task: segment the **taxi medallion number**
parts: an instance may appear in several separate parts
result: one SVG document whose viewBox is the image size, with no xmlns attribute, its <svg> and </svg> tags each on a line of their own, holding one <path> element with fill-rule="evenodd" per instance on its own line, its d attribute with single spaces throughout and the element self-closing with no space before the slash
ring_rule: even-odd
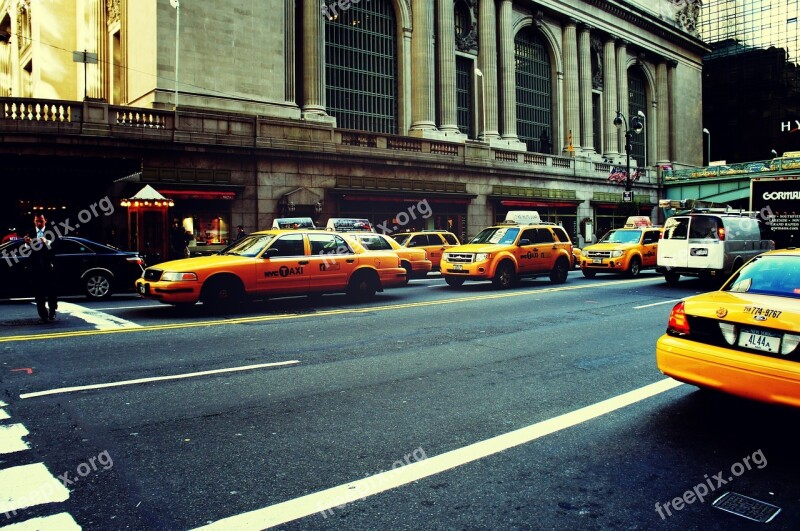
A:
<svg viewBox="0 0 800 531">
<path fill-rule="evenodd" d="M 780 346 L 780 336 L 776 334 L 772 334 L 757 330 L 743 329 L 740 334 L 739 339 L 739 346 L 771 353 L 778 353 Z"/>
</svg>

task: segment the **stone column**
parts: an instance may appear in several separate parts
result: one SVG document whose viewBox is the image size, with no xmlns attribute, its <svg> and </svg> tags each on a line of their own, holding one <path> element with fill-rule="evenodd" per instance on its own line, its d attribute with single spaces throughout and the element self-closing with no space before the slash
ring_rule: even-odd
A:
<svg viewBox="0 0 800 531">
<path fill-rule="evenodd" d="M 304 119 L 316 119 L 327 116 L 325 97 L 325 51 L 324 47 L 325 41 L 324 24 L 326 20 L 320 10 L 319 3 L 311 1 L 304 1 L 302 5 L 303 28 L 304 32 L 302 41 L 303 45 L 303 90 L 302 115 Z"/>
<path fill-rule="evenodd" d="M 627 48 L 628 42 L 625 40 L 620 40 L 617 50 L 617 54 L 616 63 L 617 63 L 618 101 L 617 109 L 614 109 L 613 116 L 616 116 L 616 111 L 620 111 L 627 119 L 629 112 L 629 91 L 627 69 Z M 618 151 L 621 155 L 625 153 L 625 140 L 624 131 L 621 127 L 618 131 Z"/>
<path fill-rule="evenodd" d="M 284 101 L 291 104 L 296 105 L 296 74 L 295 65 L 296 19 L 295 0 L 285 0 L 285 7 L 286 12 L 284 21 L 285 41 L 284 66 L 285 64 Z"/>
<path fill-rule="evenodd" d="M 572 145 L 575 154 L 579 153 L 581 140 L 580 129 L 580 101 L 579 94 L 580 88 L 578 66 L 578 58 L 576 20 L 570 18 L 564 29 L 564 42 L 563 46 L 564 54 L 564 89 L 565 127 L 564 134 L 565 140 L 564 149 L 567 151 L 571 136 Z"/>
<path fill-rule="evenodd" d="M 437 40 L 438 62 L 440 76 L 438 88 L 439 96 L 440 121 L 439 130 L 446 133 L 460 134 L 457 123 L 456 103 L 455 34 L 454 11 L 454 4 L 452 0 L 437 0 L 438 18 Z"/>
<path fill-rule="evenodd" d="M 678 160 L 677 149 L 676 127 L 677 123 L 677 101 L 676 78 L 676 69 L 678 65 L 677 61 L 673 60 L 667 60 L 668 74 L 669 111 L 669 140 L 670 144 L 669 157 L 670 162 Z"/>
<path fill-rule="evenodd" d="M 592 81 L 591 56 L 591 37 L 590 33 L 593 27 L 588 25 L 583 25 L 579 33 L 578 38 L 579 78 L 580 93 L 579 100 L 580 106 L 581 128 L 582 133 L 581 138 L 581 143 L 584 154 L 590 155 L 595 153 L 594 147 Z"/>
<path fill-rule="evenodd" d="M 433 67 L 432 12 L 429 0 L 413 0 L 412 68 L 412 116 L 411 131 L 436 130 L 433 109 Z"/>
<path fill-rule="evenodd" d="M 478 82 L 481 87 L 483 112 L 481 114 L 481 126 L 481 132 L 480 136 L 483 141 L 488 141 L 499 138 L 498 125 L 497 59 L 497 45 L 495 0 L 479 0 L 479 53 L 478 62 L 484 78 Z"/>
<path fill-rule="evenodd" d="M 603 72 L 604 80 L 603 93 L 604 107 L 602 119 L 604 126 L 604 143 L 603 147 L 604 151 L 603 156 L 610 159 L 615 159 L 619 156 L 618 145 L 618 133 L 616 128 L 613 123 L 613 119 L 618 106 L 616 54 L 615 39 L 609 35 L 604 43 L 603 60 Z"/>
<path fill-rule="evenodd" d="M 670 146 L 669 131 L 669 118 L 670 112 L 668 82 L 668 72 L 666 60 L 661 60 L 656 67 L 657 98 L 658 102 L 657 117 L 657 153 L 656 164 L 669 163 Z"/>
<path fill-rule="evenodd" d="M 516 118 L 516 91 L 515 68 L 515 50 L 513 30 L 512 7 L 512 0 L 501 0 L 500 6 L 499 35 L 499 53 L 501 60 L 500 67 L 503 98 L 502 121 L 502 139 L 511 141 L 518 142 Z"/>
</svg>

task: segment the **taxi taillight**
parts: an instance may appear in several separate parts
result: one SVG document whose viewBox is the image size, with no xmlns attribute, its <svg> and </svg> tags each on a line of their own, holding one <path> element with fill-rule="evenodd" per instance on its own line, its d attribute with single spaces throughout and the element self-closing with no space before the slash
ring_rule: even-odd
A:
<svg viewBox="0 0 800 531">
<path fill-rule="evenodd" d="M 675 305 L 670 314 L 667 332 L 683 335 L 688 335 L 690 331 L 688 320 L 685 311 L 685 303 L 682 301 Z"/>
</svg>

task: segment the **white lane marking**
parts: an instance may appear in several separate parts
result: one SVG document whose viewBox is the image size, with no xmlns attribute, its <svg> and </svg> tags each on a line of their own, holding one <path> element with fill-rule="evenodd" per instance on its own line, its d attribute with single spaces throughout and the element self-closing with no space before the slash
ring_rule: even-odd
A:
<svg viewBox="0 0 800 531">
<path fill-rule="evenodd" d="M 0 527 L 0 531 L 80 531 L 82 528 L 69 513 L 60 513 L 52 516 L 34 518 L 26 521 L 2 527 Z"/>
<path fill-rule="evenodd" d="M 9 513 L 24 508 L 42 504 L 66 501 L 69 497 L 69 492 L 62 483 L 51 474 L 43 463 L 37 463 L 9 468 L 4 470 L 0 470 L 0 513 Z"/>
<path fill-rule="evenodd" d="M 198 528 L 204 530 L 259 530 L 283 524 L 345 504 L 437 474 L 503 451 L 582 423 L 673 389 L 683 384 L 671 379 L 665 379 L 597 403 L 553 418 L 455 450 L 385 472 L 257 510 L 226 518 Z"/>
<path fill-rule="evenodd" d="M 204 371 L 191 373 L 145 378 L 90 385 L 60 388 L 44 391 L 21 394 L 20 398 L 25 399 L 43 396 L 114 387 L 141 384 L 160 381 L 183 379 L 210 375 L 245 371 L 264 368 L 278 367 L 299 364 L 299 360 L 288 361 L 260 364 L 230 368 Z"/>
<path fill-rule="evenodd" d="M 125 328 L 139 328 L 142 326 L 126 320 L 75 304 L 66 302 L 58 302 L 58 311 L 72 315 L 94 325 L 97 329 L 102 330 Z"/>
<path fill-rule="evenodd" d="M 3 409 L 0 409 L 0 420 L 6 420 L 10 418 L 10 417 L 7 412 Z"/>
<path fill-rule="evenodd" d="M 99 311 L 127 310 L 130 309 L 142 309 L 158 307 L 169 308 L 169 306 L 159 303 L 154 304 L 146 304 L 135 306 L 106 307 L 100 308 L 91 308 L 92 310 Z"/>
<path fill-rule="evenodd" d="M 656 303 L 649 304 L 638 306 L 632 307 L 635 309 L 641 309 L 660 305 L 669 304 L 674 304 L 684 299 L 676 299 L 674 300 L 669 300 Z"/>
<path fill-rule="evenodd" d="M 0 401 L 0 407 L 4 407 L 8 405 L 8 404 L 1 400 Z"/>
<path fill-rule="evenodd" d="M 30 448 L 27 442 L 23 441 L 23 437 L 27 436 L 29 433 L 23 424 L 12 424 L 7 426 L 0 426 L 0 455 L 12 453 L 27 450 Z"/>
</svg>

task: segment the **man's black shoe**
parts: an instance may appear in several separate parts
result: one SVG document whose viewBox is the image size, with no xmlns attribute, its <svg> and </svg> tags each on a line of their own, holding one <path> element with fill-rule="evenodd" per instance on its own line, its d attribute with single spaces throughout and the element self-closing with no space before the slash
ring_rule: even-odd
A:
<svg viewBox="0 0 800 531">
<path fill-rule="evenodd" d="M 49 320 L 51 321 L 55 319 L 56 313 L 55 309 L 50 309 L 48 317 Z"/>
</svg>

